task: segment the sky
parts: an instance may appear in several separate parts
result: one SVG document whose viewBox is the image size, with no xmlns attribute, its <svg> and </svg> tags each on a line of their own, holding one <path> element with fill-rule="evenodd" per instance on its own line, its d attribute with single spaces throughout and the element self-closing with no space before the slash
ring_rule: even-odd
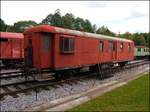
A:
<svg viewBox="0 0 150 112">
<path fill-rule="evenodd" d="M 92 24 L 96 24 L 97 28 L 102 26 L 106 26 L 112 31 L 116 33 L 122 33 L 129 32 L 133 33 L 138 32 L 149 32 L 149 1 L 1 1 L 1 19 L 3 19 L 4 20 L 6 24 L 13 25 L 15 22 L 23 20 L 32 20 L 38 23 L 42 21 L 47 15 L 51 13 L 53 14 L 57 8 L 61 10 L 61 14 L 64 15 L 67 13 L 71 13 L 76 17 L 81 17 L 81 18 L 90 20 Z"/>
</svg>

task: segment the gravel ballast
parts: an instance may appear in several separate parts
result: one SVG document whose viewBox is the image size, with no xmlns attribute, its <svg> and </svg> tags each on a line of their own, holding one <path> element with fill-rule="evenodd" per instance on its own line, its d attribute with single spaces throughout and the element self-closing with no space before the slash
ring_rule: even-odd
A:
<svg viewBox="0 0 150 112">
<path fill-rule="evenodd" d="M 14 98 L 11 96 L 6 96 L 4 100 L 0 101 L 1 109 L 1 111 L 15 111 L 24 110 L 25 108 L 34 106 L 45 103 L 49 101 L 50 101 L 67 96 L 71 95 L 85 91 L 86 91 L 94 87 L 95 86 L 100 84 L 109 82 L 111 80 L 115 80 L 119 79 L 120 76 L 130 75 L 134 75 L 145 71 L 149 69 L 149 65 L 147 64 L 148 65 L 144 65 L 137 68 L 133 68 L 132 70 L 125 71 L 118 73 L 114 74 L 114 77 L 108 78 L 110 79 L 101 80 L 93 78 L 82 81 L 78 81 L 77 83 L 72 83 L 72 85 L 66 84 L 60 85 L 56 87 L 58 88 L 50 87 L 49 86 L 49 90 L 43 90 L 43 89 L 38 93 L 37 93 L 33 91 L 29 92 L 32 94 L 27 95 L 23 94 L 19 94 L 19 97 L 15 98 Z M 17 80 L 16 78 L 15 82 Z M 4 81 L 3 82 L 4 84 Z"/>
</svg>

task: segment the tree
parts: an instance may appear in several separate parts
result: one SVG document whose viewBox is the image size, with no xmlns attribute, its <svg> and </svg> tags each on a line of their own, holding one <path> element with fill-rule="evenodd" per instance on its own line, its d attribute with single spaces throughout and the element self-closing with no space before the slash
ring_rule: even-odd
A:
<svg viewBox="0 0 150 112">
<path fill-rule="evenodd" d="M 62 17 L 62 26 L 66 28 L 73 29 L 75 29 L 75 24 L 74 26 L 75 22 L 74 24 L 75 20 L 74 15 L 70 13 L 66 13 L 68 14 L 64 14 L 66 15 Z"/>
<path fill-rule="evenodd" d="M 45 24 L 55 26 L 60 26 L 60 28 L 63 24 L 62 23 L 62 19 L 60 11 L 60 9 L 57 9 L 54 14 L 49 14 L 45 19 L 44 18 L 40 24 Z"/>
<path fill-rule="evenodd" d="M 33 21 L 29 20 L 30 21 L 21 21 L 14 23 L 14 25 L 13 26 L 9 26 L 8 29 L 9 32 L 18 32 L 22 33 L 23 32 L 27 29 L 29 28 L 37 25 L 37 23 Z"/>
<path fill-rule="evenodd" d="M 125 38 L 131 40 L 133 40 L 133 35 L 131 33 L 127 32 L 125 33 L 120 35 L 121 38 Z"/>
<path fill-rule="evenodd" d="M 133 37 L 133 42 L 134 40 L 135 45 L 146 45 L 145 39 L 144 36 L 138 33 L 135 33 Z"/>
<path fill-rule="evenodd" d="M 88 32 L 94 32 L 91 22 L 88 20 L 87 19 L 85 20 L 81 18 L 77 17 L 75 20 L 75 21 L 74 25 L 76 30 L 80 30 Z"/>
<path fill-rule="evenodd" d="M 144 37 L 146 44 L 146 46 L 150 46 L 150 32 L 148 33 L 142 33 Z"/>
<path fill-rule="evenodd" d="M 62 17 L 59 9 L 57 9 L 54 14 L 49 14 L 45 19 L 44 18 L 40 24 L 47 24 L 49 25 L 62 27 L 70 29 L 80 30 L 88 32 L 94 32 L 95 29 L 92 27 L 96 27 L 92 25 L 90 21 L 86 19 L 85 21 L 84 19 L 77 17 L 76 19 L 72 13 L 67 13 L 63 16 Z"/>
<path fill-rule="evenodd" d="M 75 30 L 83 30 L 84 20 L 81 18 L 77 17 L 75 20 L 74 24 Z"/>
<path fill-rule="evenodd" d="M 94 31 L 92 25 L 90 21 L 86 19 L 83 23 L 83 27 L 84 31 L 93 33 Z"/>
<path fill-rule="evenodd" d="M 115 38 L 116 34 L 109 30 L 107 27 L 103 26 L 99 28 L 96 32 L 97 34 L 101 34 L 110 36 L 114 36 Z"/>
<path fill-rule="evenodd" d="M 51 19 L 51 25 L 56 26 L 62 26 L 62 21 L 61 14 L 59 9 L 57 9 Z"/>
<path fill-rule="evenodd" d="M 5 31 L 7 30 L 7 26 L 4 21 L 0 18 L 0 31 L 6 32 Z"/>
<path fill-rule="evenodd" d="M 52 21 L 53 14 L 49 14 L 45 19 L 44 18 L 40 24 L 44 24 L 51 25 L 51 21 Z"/>
</svg>

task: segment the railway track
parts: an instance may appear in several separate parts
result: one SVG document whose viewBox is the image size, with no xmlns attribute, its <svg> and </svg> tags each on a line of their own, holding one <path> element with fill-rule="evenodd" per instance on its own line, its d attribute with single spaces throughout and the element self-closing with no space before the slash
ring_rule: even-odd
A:
<svg viewBox="0 0 150 112">
<path fill-rule="evenodd" d="M 25 73 L 21 70 L 17 70 L 15 71 L 5 72 L 1 72 L 0 75 L 0 80 L 5 79 L 15 78 L 19 77 L 23 77 L 23 73 Z"/>
<path fill-rule="evenodd" d="M 75 75 L 70 78 L 66 78 L 62 80 L 58 80 L 53 78 L 49 80 L 43 81 L 30 80 L 30 81 L 19 82 L 10 84 L 1 85 L 0 88 L 1 92 L 0 94 L 0 98 L 3 99 L 3 97 L 8 96 L 6 95 L 11 95 L 13 97 L 18 97 L 17 93 L 18 94 L 21 93 L 25 93 L 25 94 L 32 90 L 38 92 L 40 88 L 41 89 L 49 89 L 50 87 L 55 88 L 58 86 L 62 85 L 63 84 L 70 84 L 70 85 L 74 83 L 78 83 L 76 82 L 84 80 L 87 78 L 96 78 L 102 80 L 109 77 L 112 77 L 112 73 L 119 72 L 125 70 L 131 70 L 129 69 L 134 68 L 142 65 L 147 64 L 150 62 L 148 61 L 144 61 L 140 62 L 129 64 L 124 67 L 117 67 L 110 69 L 104 69 L 101 71 L 96 72 L 88 71 L 83 71 L 80 73 L 76 73 L 78 74 L 82 74 L 80 75 Z"/>
<path fill-rule="evenodd" d="M 62 80 L 58 80 L 53 78 L 49 80 L 43 81 L 32 80 L 28 81 L 20 82 L 9 84 L 5 84 L 0 86 L 0 89 L 4 91 L 6 91 L 0 94 L 0 98 L 1 98 L 7 95 L 11 95 L 12 97 L 16 97 L 17 95 L 15 94 L 22 93 L 23 93 L 30 90 L 38 91 L 39 87 L 40 88 L 48 89 L 46 87 L 48 86 L 56 88 L 58 86 L 55 86 L 60 84 L 61 85 L 63 83 L 73 83 L 74 81 L 74 84 L 77 78 L 78 79 L 80 77 L 80 78 L 83 77 L 81 78 L 85 77 L 83 78 L 90 77 L 86 75 L 90 73 L 88 72 L 83 72 L 81 77 L 80 75 L 78 78 L 77 77 L 69 78 L 71 79 Z M 15 88 L 17 89 L 12 91 L 11 89 L 8 88 Z M 20 86 L 25 86 L 22 88 L 18 87 Z"/>
</svg>

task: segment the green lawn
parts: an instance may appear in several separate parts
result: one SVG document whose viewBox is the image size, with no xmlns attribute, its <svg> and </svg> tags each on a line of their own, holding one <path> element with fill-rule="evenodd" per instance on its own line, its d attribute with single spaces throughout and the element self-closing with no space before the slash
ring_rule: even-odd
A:
<svg viewBox="0 0 150 112">
<path fill-rule="evenodd" d="M 124 86 L 118 88 L 97 98 L 90 101 L 81 105 L 70 110 L 68 111 L 148 111 L 150 110 L 149 105 L 149 75 L 145 75 L 131 82 Z"/>
</svg>

